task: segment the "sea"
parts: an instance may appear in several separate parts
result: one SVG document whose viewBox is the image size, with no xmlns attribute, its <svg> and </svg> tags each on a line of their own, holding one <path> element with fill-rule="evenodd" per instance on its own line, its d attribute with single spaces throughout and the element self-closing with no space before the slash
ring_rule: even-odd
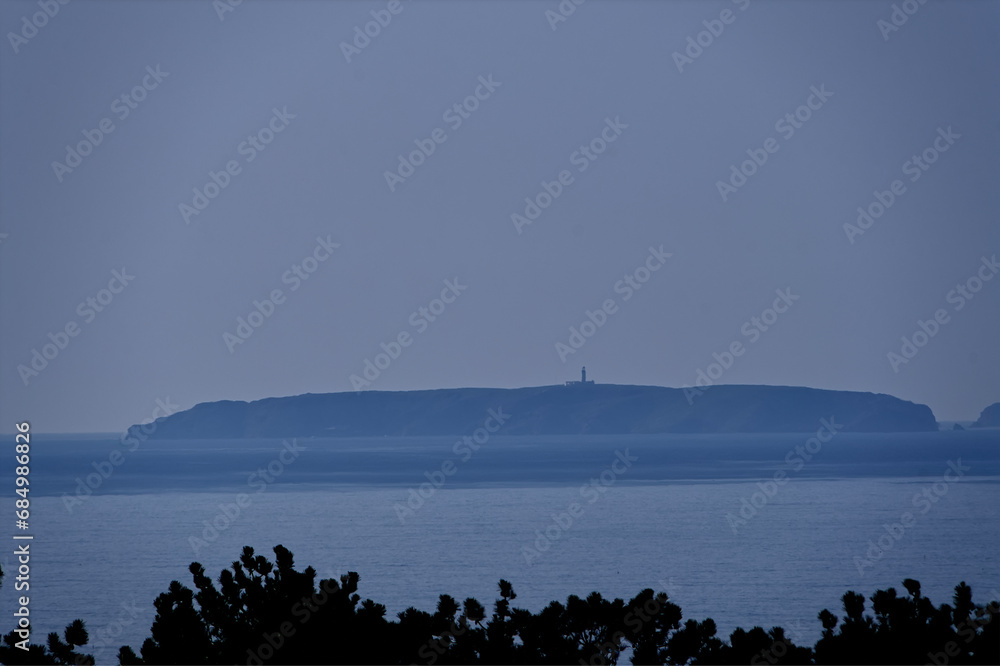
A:
<svg viewBox="0 0 1000 666">
<path fill-rule="evenodd" d="M 360 596 L 385 605 L 390 618 L 410 606 L 433 613 L 440 594 L 477 599 L 491 611 L 501 578 L 513 583 L 514 606 L 537 612 L 551 601 L 598 592 L 606 598 L 628 600 L 645 588 L 666 592 L 687 618 L 713 618 L 723 639 L 735 628 L 783 626 L 795 642 L 811 646 L 820 636 L 819 610 L 842 614 L 841 597 L 848 590 L 870 595 L 914 577 L 935 604 L 950 602 L 954 586 L 964 580 L 980 604 L 1000 596 L 1000 429 L 898 434 L 845 433 L 817 422 L 817 433 L 623 436 L 507 436 L 472 433 L 467 437 L 209 440 L 124 440 L 118 435 L 32 435 L 30 457 L 30 515 L 26 531 L 15 527 L 14 465 L 3 466 L 0 495 L 9 510 L 8 547 L 0 559 L 5 574 L 0 589 L 0 632 L 13 629 L 19 596 L 28 596 L 34 643 L 78 618 L 84 620 L 97 663 L 114 663 L 121 644 L 139 650 L 155 616 L 153 600 L 175 580 L 194 588 L 188 566 L 196 560 L 215 578 L 249 546 L 272 559 L 275 544 L 291 549 L 299 570 L 311 565 L 322 579 L 358 571 Z M 17 591 L 17 545 L 30 542 L 29 590 Z"/>
</svg>

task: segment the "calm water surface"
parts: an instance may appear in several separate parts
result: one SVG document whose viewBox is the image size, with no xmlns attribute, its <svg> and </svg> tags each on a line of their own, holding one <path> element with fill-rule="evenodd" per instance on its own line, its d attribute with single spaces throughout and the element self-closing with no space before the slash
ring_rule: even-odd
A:
<svg viewBox="0 0 1000 666">
<path fill-rule="evenodd" d="M 821 633 L 816 613 L 824 607 L 840 614 L 840 595 L 851 589 L 865 594 L 915 577 L 935 603 L 950 601 L 952 587 L 963 579 L 973 587 L 975 599 L 999 595 L 1000 431 L 837 436 L 815 453 L 796 453 L 810 435 L 760 435 L 492 438 L 476 451 L 452 448 L 457 438 L 298 440 L 290 450 L 279 440 L 149 441 L 133 451 L 110 437 L 37 436 L 33 441 L 31 608 L 36 643 L 78 617 L 86 621 L 99 663 L 114 663 L 118 645 L 130 644 L 138 651 L 155 615 L 152 602 L 175 578 L 192 588 L 188 565 L 197 559 L 215 577 L 248 545 L 269 556 L 275 543 L 290 548 L 300 569 L 311 564 L 323 578 L 357 570 L 361 578 L 359 594 L 385 604 L 391 616 L 411 605 L 431 612 L 440 593 L 477 598 L 490 608 L 499 578 L 510 579 L 518 596 L 515 605 L 537 611 L 548 602 L 597 590 L 607 597 L 629 598 L 645 587 L 666 591 L 687 617 L 715 619 L 724 638 L 735 627 L 783 625 L 810 645 Z M 859 568 L 858 559 L 907 511 L 916 519 L 881 557 Z M 0 609 L 9 619 L 14 608 L 12 555 L 7 555 Z M 759 506 L 744 524 L 734 524 L 744 500 Z M 762 490 L 758 485 L 783 470 L 790 482 Z M 943 480 L 950 463 L 961 460 L 962 476 Z M 232 509 L 241 494 L 247 495 L 237 517 Z M 577 517 L 567 526 L 568 509 L 575 504 Z M 1 482 L 14 487 L 9 470 Z"/>
</svg>

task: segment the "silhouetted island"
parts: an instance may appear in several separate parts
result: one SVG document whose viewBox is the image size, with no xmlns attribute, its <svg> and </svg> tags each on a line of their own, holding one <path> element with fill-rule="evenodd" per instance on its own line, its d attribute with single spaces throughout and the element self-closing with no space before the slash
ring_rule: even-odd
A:
<svg viewBox="0 0 1000 666">
<path fill-rule="evenodd" d="M 976 428 L 985 428 L 1000 427 L 1000 402 L 989 405 L 982 411 L 978 419 L 971 427 Z"/>
<path fill-rule="evenodd" d="M 697 389 L 588 383 L 511 389 L 469 388 L 406 391 L 372 391 L 314 394 L 264 399 L 252 402 L 222 401 L 200 404 L 146 425 L 146 436 L 165 439 L 399 436 L 448 436 L 469 433 L 482 426 L 491 409 L 499 415 L 504 435 L 656 434 L 667 433 L 772 433 L 816 431 L 819 418 L 832 418 L 843 427 L 841 432 L 930 432 L 939 430 L 931 408 L 883 394 L 777 386 L 723 385 Z"/>
</svg>

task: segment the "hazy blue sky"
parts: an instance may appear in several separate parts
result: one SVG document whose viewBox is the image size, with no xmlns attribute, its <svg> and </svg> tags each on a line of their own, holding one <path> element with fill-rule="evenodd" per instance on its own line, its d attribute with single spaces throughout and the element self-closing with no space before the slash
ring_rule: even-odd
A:
<svg viewBox="0 0 1000 666">
<path fill-rule="evenodd" d="M 971 419 L 1000 396 L 1000 282 L 982 261 L 1000 253 L 1000 99 L 1000 5 L 989 2 L 897 2 L 894 31 L 892 2 L 563 2 L 564 22 L 557 2 L 242 2 L 52 2 L 59 10 L 49 19 L 37 2 L 7 1 L 0 5 L 4 42 L 0 47 L 0 423 L 30 418 L 37 432 L 118 430 L 152 416 L 159 400 L 184 408 L 205 401 L 353 390 L 351 379 L 404 331 L 411 341 L 367 388 L 384 390 L 554 384 L 577 376 L 582 364 L 598 382 L 679 386 L 690 384 L 737 340 L 744 346 L 718 383 L 796 385 L 887 393 L 929 405 L 939 419 Z M 277 288 L 283 290 L 273 314 L 240 345 L 225 337 Z M 557 347 L 609 298 L 612 313 L 575 353 L 560 358 Z M 562 192 L 531 224 L 511 221 L 564 170 Z M 844 229 L 899 179 L 893 203 L 859 236 Z M 904 365 L 890 360 L 937 310 L 944 322 Z M 403 182 L 386 183 L 418 141 L 435 149 Z M 754 325 L 781 289 L 799 298 L 764 331 Z M 625 275 L 643 279 L 651 248 L 672 254 L 629 299 Z M 721 193 L 719 184 L 754 153 L 762 163 L 738 188 Z M 228 184 L 195 216 L 181 212 L 212 179 Z M 434 322 L 419 313 L 455 280 L 459 284 Z M 101 139 L 69 172 L 66 147 Z M 308 280 L 287 272 L 317 251 Z M 950 291 L 972 279 L 972 300 Z M 933 164 L 906 164 L 927 149 Z M 318 237 L 338 248 L 317 250 Z"/>
</svg>

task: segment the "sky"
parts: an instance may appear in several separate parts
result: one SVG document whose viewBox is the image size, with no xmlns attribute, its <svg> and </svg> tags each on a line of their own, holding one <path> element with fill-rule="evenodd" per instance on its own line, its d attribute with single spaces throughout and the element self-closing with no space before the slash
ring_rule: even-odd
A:
<svg viewBox="0 0 1000 666">
<path fill-rule="evenodd" d="M 619 1 L 398 2 L 134 2 L 10 0 L 0 8 L 0 315 L 0 424 L 30 420 L 35 432 L 108 432 L 202 402 L 343 391 L 550 385 L 577 378 L 582 365 L 596 382 L 641 385 L 768 384 L 885 393 L 930 406 L 939 420 L 971 420 L 1000 397 L 1000 265 L 1000 149 L 1000 5 L 988 2 Z"/>
</svg>

